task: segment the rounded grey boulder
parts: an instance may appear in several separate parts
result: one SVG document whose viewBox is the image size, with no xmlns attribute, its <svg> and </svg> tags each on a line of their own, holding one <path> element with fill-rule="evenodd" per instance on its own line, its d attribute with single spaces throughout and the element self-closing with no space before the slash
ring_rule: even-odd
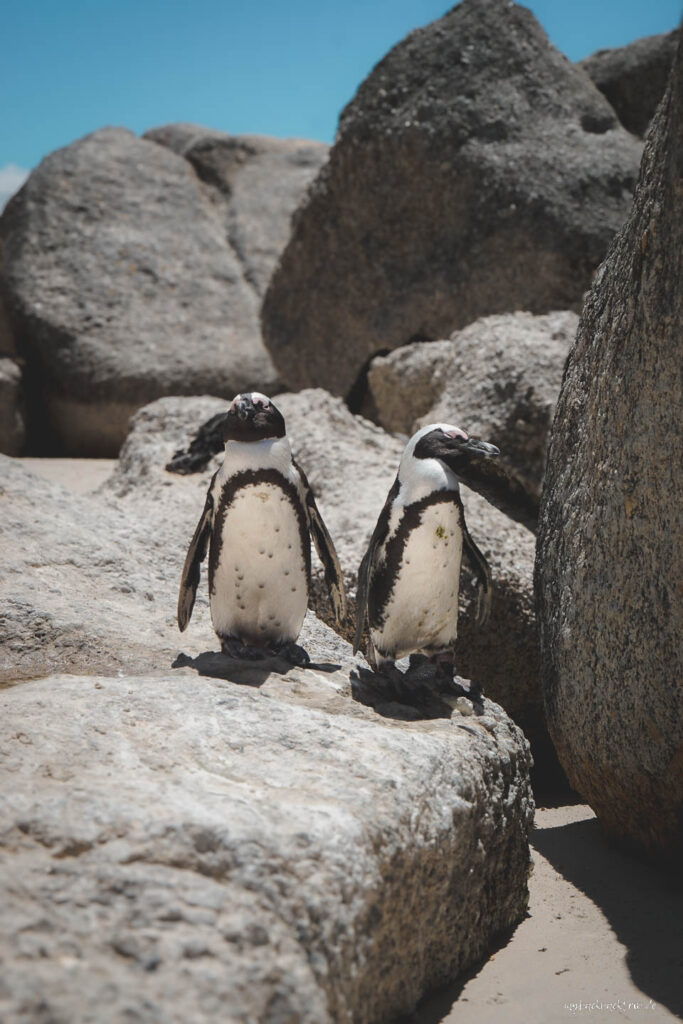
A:
<svg viewBox="0 0 683 1024">
<path fill-rule="evenodd" d="M 33 451 L 61 452 L 73 455 L 115 456 L 127 432 L 129 417 L 144 403 L 166 394 L 214 393 L 228 398 L 248 387 L 276 390 L 278 378 L 260 338 L 257 293 L 248 282 L 227 236 L 222 217 L 189 162 L 167 149 L 121 128 L 105 128 L 47 156 L 7 206 L 0 221 L 3 261 L 0 284 L 18 351 L 27 361 L 26 388 L 31 418 Z"/>
<path fill-rule="evenodd" d="M 674 32 L 642 38 L 624 47 L 600 50 L 580 62 L 579 66 L 588 74 L 616 111 L 622 124 L 630 131 L 641 137 L 645 134 L 665 90 L 676 48 L 678 32 Z"/>
<path fill-rule="evenodd" d="M 283 378 L 290 387 L 317 386 L 347 396 L 370 357 L 417 340 L 436 340 L 484 315 L 524 308 L 534 313 L 578 307 L 593 272 L 629 211 L 641 149 L 640 143 L 621 127 L 612 108 L 586 75 L 552 46 L 529 10 L 504 0 L 465 0 L 441 19 L 411 33 L 379 62 L 342 113 L 330 157 L 294 218 L 292 237 L 271 280 L 262 309 L 263 337 Z"/>
</svg>

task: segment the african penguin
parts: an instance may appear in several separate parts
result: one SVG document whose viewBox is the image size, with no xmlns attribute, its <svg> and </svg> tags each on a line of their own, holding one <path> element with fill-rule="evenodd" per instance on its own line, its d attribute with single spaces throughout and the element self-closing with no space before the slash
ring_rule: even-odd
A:
<svg viewBox="0 0 683 1024">
<path fill-rule="evenodd" d="M 183 632 L 191 617 L 200 576 L 200 565 L 209 550 L 208 579 L 212 624 L 226 654 L 243 657 L 260 656 L 266 648 L 301 664 L 309 661 L 305 651 L 296 645 L 308 604 L 311 559 L 310 534 L 325 570 L 325 578 L 335 616 L 341 626 L 346 616 L 346 599 L 338 558 L 305 475 L 293 459 L 282 414 L 265 395 L 255 392 L 235 396 L 224 421 L 225 460 L 210 482 L 204 509 L 190 544 L 183 569 L 178 602 L 178 626 Z"/>
<path fill-rule="evenodd" d="M 384 505 L 358 573 L 357 622 L 354 651 L 359 649 L 367 620 L 369 630 L 368 661 L 375 670 L 392 667 L 395 660 L 421 651 L 453 675 L 454 648 L 457 632 L 460 567 L 463 553 L 473 565 L 479 580 L 479 621 L 484 623 L 490 611 L 491 576 L 488 564 L 467 530 L 459 488 L 458 473 L 465 475 L 468 460 L 500 454 L 496 447 L 471 437 L 457 427 L 443 423 L 425 426 L 410 439 L 403 453 L 396 478 Z"/>
</svg>

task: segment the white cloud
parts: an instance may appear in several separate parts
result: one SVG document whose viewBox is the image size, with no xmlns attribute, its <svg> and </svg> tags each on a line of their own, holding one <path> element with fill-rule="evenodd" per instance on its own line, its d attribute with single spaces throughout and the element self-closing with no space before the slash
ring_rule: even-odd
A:
<svg viewBox="0 0 683 1024">
<path fill-rule="evenodd" d="M 29 175 L 29 171 L 13 163 L 9 163 L 0 168 L 0 213 L 9 199 L 21 186 Z"/>
</svg>

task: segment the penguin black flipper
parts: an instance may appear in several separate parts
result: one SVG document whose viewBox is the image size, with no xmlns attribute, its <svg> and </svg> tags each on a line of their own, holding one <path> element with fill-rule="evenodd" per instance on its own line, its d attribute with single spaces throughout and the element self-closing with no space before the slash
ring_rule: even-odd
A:
<svg viewBox="0 0 683 1024">
<path fill-rule="evenodd" d="M 461 525 L 463 537 L 463 552 L 478 579 L 478 595 L 476 621 L 479 626 L 483 626 L 489 619 L 492 601 L 492 575 L 488 561 L 474 541 L 467 528 L 463 512 L 461 516 Z"/>
<path fill-rule="evenodd" d="M 183 568 L 178 599 L 177 616 L 179 629 L 182 633 L 186 628 L 190 620 L 194 606 L 197 588 L 200 577 L 200 565 L 206 556 L 212 529 L 214 505 L 212 495 L 212 491 L 215 478 L 215 473 L 209 486 L 204 508 L 189 547 Z"/>
<path fill-rule="evenodd" d="M 357 609 L 356 630 L 353 647 L 354 655 L 360 649 L 368 611 L 368 602 L 371 573 L 375 563 L 377 551 L 388 535 L 390 513 L 393 502 L 399 491 L 400 485 L 397 477 L 389 492 L 384 506 L 380 514 L 366 552 L 361 562 L 358 573 L 357 597 L 356 601 Z"/>
<path fill-rule="evenodd" d="M 336 622 L 340 628 L 345 624 L 347 615 L 347 607 L 345 591 L 340 563 L 332 540 L 317 506 L 312 489 L 304 472 L 294 459 L 292 461 L 301 478 L 305 494 L 305 501 L 309 522 L 310 530 L 317 554 L 323 564 L 325 581 Z"/>
</svg>

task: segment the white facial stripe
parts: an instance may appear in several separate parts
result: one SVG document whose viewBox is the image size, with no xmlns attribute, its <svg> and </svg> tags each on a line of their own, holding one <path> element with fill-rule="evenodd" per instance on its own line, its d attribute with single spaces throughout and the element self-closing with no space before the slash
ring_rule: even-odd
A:
<svg viewBox="0 0 683 1024">
<path fill-rule="evenodd" d="M 422 437 L 439 428 L 449 436 L 467 439 L 468 435 L 459 428 L 447 423 L 432 423 L 421 428 L 410 439 L 401 458 L 398 475 L 401 487 L 397 500 L 397 505 L 405 505 L 420 499 L 435 491 L 446 489 L 458 489 L 457 476 L 438 459 L 415 459 L 414 454 L 415 448 Z"/>
<path fill-rule="evenodd" d="M 259 405 L 268 406 L 270 403 L 270 399 L 262 393 L 256 392 L 252 392 L 250 395 L 253 405 Z"/>
<path fill-rule="evenodd" d="M 259 392 L 252 392 L 250 393 L 241 393 L 235 396 L 230 405 L 230 410 L 232 410 L 239 401 L 244 398 L 249 398 L 254 405 L 259 405 L 268 406 L 270 403 L 270 398 Z"/>
</svg>

